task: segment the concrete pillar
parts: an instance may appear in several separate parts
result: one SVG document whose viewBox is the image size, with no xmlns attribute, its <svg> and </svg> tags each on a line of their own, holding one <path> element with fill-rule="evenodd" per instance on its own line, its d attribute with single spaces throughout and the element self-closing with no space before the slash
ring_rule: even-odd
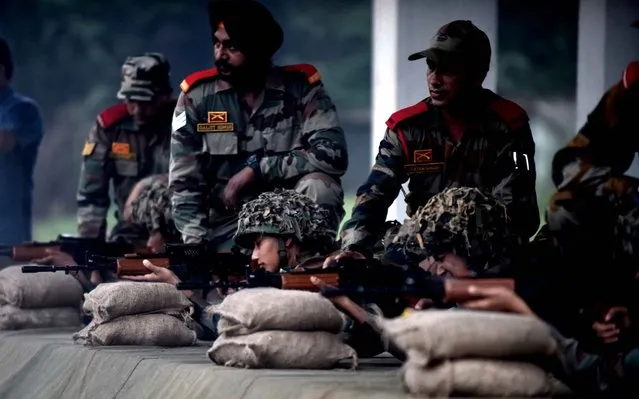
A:
<svg viewBox="0 0 639 399">
<path fill-rule="evenodd" d="M 465 19 L 470 20 L 487 34 L 491 42 L 492 52 L 491 69 L 483 86 L 495 91 L 496 84 L 497 14 L 497 0 L 373 0 L 373 96 L 371 130 L 371 165 L 372 165 L 385 131 L 385 122 L 392 113 L 400 109 L 414 104 L 428 96 L 428 92 L 425 81 L 426 71 L 425 61 L 421 60 L 410 62 L 406 59 L 412 53 L 426 49 L 431 38 L 440 26 L 457 19 Z M 402 223 L 406 216 L 403 193 L 398 198 L 389 209 L 387 220 L 397 219 Z"/>
<path fill-rule="evenodd" d="M 577 112 L 576 129 L 580 128 L 586 122 L 587 116 L 594 108 L 605 91 L 621 79 L 623 70 L 631 60 L 639 60 L 639 29 L 630 27 L 631 22 L 639 19 L 639 0 L 581 0 L 579 13 L 577 97 Z"/>
</svg>

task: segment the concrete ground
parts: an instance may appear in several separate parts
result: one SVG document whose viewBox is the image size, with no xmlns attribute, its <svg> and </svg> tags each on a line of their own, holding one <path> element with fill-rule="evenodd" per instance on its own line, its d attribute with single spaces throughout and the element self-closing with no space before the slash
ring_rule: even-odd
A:
<svg viewBox="0 0 639 399">
<path fill-rule="evenodd" d="M 88 348 L 72 343 L 71 336 L 75 330 L 50 330 L 0 331 L 0 399 L 77 398 L 96 399 L 117 398 L 155 399 L 186 398 L 222 398 L 226 399 L 247 398 L 307 399 L 360 398 L 410 398 L 403 390 L 397 373 L 400 363 L 392 358 L 361 359 L 357 372 L 344 369 L 324 370 L 250 370 L 216 366 L 208 359 L 206 352 L 210 345 L 204 342 L 195 347 L 179 348 L 135 347 L 110 347 Z"/>
</svg>

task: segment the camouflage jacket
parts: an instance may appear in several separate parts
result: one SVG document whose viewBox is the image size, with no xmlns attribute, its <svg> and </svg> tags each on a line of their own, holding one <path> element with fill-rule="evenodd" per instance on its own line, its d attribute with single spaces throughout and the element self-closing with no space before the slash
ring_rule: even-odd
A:
<svg viewBox="0 0 639 399">
<path fill-rule="evenodd" d="M 142 239 L 146 236 L 146 232 L 140 231 L 122 220 L 122 215 L 129 194 L 138 181 L 149 175 L 167 173 L 169 168 L 170 122 L 175 103 L 173 100 L 162 110 L 158 120 L 151 126 L 138 127 L 128 113 L 124 104 L 114 106 L 101 113 L 90 132 L 82 153 L 83 159 L 77 196 L 78 206 L 78 234 L 84 237 L 106 237 L 106 217 L 111 200 L 109 193 L 111 183 L 113 188 L 117 224 L 112 231 L 112 236 L 118 236 L 120 231 L 130 231 L 131 237 Z"/>
<path fill-rule="evenodd" d="M 220 79 L 215 68 L 196 73 L 186 78 L 181 85 L 182 90 L 174 113 L 169 182 L 175 223 L 185 242 L 215 241 L 215 228 L 237 216 L 225 209 L 220 199 L 227 182 L 247 165 L 257 173 L 258 181 L 240 194 L 240 203 L 253 199 L 261 192 L 271 190 L 278 185 L 285 185 L 311 172 L 323 172 L 337 179 L 346 172 L 348 162 L 345 138 L 339 123 L 335 107 L 325 90 L 318 72 L 310 64 L 282 67 L 274 67 L 268 77 L 265 88 L 252 115 L 241 105 L 236 92 L 225 80 Z"/>
<path fill-rule="evenodd" d="M 388 128 L 382 141 L 372 171 L 363 185 L 359 188 L 351 219 L 345 225 L 342 234 L 342 246 L 344 250 L 350 249 L 367 252 L 363 248 L 371 248 L 384 232 L 384 224 L 388 209 L 399 193 L 401 185 L 408 180 L 410 192 L 406 198 L 409 216 L 420 206 L 425 204 L 432 196 L 448 187 L 457 186 L 475 187 L 489 192 L 499 188 L 501 198 L 508 208 L 509 215 L 522 236 L 531 237 L 539 227 L 539 216 L 535 188 L 536 173 L 534 160 L 535 146 L 529 126 L 526 112 L 516 104 L 500 97 L 488 90 L 483 90 L 477 101 L 478 105 L 474 112 L 476 123 L 466 131 L 458 142 L 452 138 L 439 110 L 427 99 L 393 114 L 387 122 Z"/>
</svg>

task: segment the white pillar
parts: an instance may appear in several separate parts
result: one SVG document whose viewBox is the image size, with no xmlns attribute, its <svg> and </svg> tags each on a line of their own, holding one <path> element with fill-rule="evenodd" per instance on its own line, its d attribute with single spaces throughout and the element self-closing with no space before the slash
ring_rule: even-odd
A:
<svg viewBox="0 0 639 399">
<path fill-rule="evenodd" d="M 442 25 L 457 19 L 470 20 L 487 34 L 492 46 L 491 68 L 483 86 L 494 91 L 496 87 L 497 19 L 497 0 L 373 0 L 373 93 L 371 129 L 371 165 L 372 165 L 385 131 L 385 122 L 393 112 L 416 103 L 429 95 L 425 82 L 426 68 L 424 60 L 411 62 L 406 59 L 410 54 L 426 49 L 431 38 Z M 402 223 L 406 216 L 403 193 L 398 198 L 389 209 L 387 220 L 397 219 Z"/>
<path fill-rule="evenodd" d="M 632 60 L 639 60 L 639 29 L 630 27 L 631 22 L 639 19 L 639 0 L 581 0 L 579 12 L 577 95 L 577 112 L 576 129 L 581 128 L 585 122 L 589 113 L 594 109 L 604 92 L 621 79 L 623 70 Z"/>
</svg>

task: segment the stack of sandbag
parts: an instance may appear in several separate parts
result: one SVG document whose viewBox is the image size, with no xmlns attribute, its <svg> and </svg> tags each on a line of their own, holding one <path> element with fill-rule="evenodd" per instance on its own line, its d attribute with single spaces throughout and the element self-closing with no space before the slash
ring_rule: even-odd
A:
<svg viewBox="0 0 639 399">
<path fill-rule="evenodd" d="M 270 288 L 252 288 L 239 291 L 228 296 L 218 305 L 211 307 L 209 311 L 219 316 L 217 330 L 220 335 L 208 352 L 210 359 L 217 364 L 227 366 L 245 368 L 280 368 L 325 369 L 334 367 L 339 361 L 347 360 L 352 368 L 357 367 L 357 356 L 355 350 L 343 343 L 340 333 L 345 327 L 346 319 L 327 299 L 316 293 Z"/>
<path fill-rule="evenodd" d="M 569 390 L 550 375 L 545 366 L 553 364 L 558 347 L 549 327 L 541 321 L 530 317 L 502 313 L 470 311 L 445 311 L 433 310 L 414 312 L 405 317 L 380 321 L 383 330 L 394 343 L 407 354 L 407 359 L 401 370 L 401 378 L 406 389 L 412 394 L 430 397 L 475 396 L 516 397 L 568 395 Z"/>
<path fill-rule="evenodd" d="M 61 273 L 45 273 L 23 274 L 20 266 L 10 266 L 0 271 L 0 330 L 13 330 L 37 328 L 72 327 L 77 327 L 81 325 L 81 316 L 80 311 L 83 291 L 81 285 L 74 277 Z"/>
<path fill-rule="evenodd" d="M 84 311 L 92 316 L 92 322 L 73 336 L 74 342 L 90 346 L 132 345 L 175 347 L 192 345 L 196 343 L 196 333 L 186 325 L 190 322 L 191 303 L 174 285 L 162 283 L 124 282 L 102 283 L 85 296 L 83 307 Z"/>
</svg>

